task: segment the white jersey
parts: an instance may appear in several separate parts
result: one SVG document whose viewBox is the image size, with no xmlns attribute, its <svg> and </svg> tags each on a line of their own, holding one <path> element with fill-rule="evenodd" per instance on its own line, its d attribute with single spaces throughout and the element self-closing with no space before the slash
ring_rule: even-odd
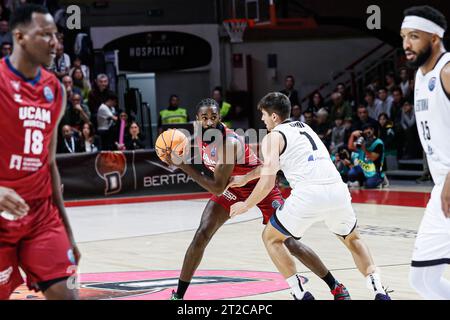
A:
<svg viewBox="0 0 450 320">
<path fill-rule="evenodd" d="M 280 155 L 280 167 L 293 190 L 304 185 L 321 184 L 330 184 L 338 182 L 343 182 L 340 175 L 330 158 L 329 152 L 316 133 L 305 123 L 298 121 L 286 122 L 286 121 L 274 127 L 273 131 L 280 132 L 284 138 L 285 146 Z"/>
<path fill-rule="evenodd" d="M 423 148 L 427 156 L 430 172 L 436 184 L 441 184 L 450 170 L 450 96 L 447 95 L 442 85 L 440 73 L 443 67 L 450 62 L 450 53 L 446 53 L 441 56 L 433 70 L 424 75 L 420 69 L 416 72 L 414 103 L 417 127 Z"/>
</svg>

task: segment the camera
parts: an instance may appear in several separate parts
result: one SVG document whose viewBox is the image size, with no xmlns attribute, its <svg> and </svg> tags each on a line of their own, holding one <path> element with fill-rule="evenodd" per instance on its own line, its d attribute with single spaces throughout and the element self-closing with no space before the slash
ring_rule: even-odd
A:
<svg viewBox="0 0 450 320">
<path fill-rule="evenodd" d="M 359 137 L 356 141 L 356 145 L 359 149 L 365 141 L 364 137 L 360 136 L 362 137 Z"/>
</svg>

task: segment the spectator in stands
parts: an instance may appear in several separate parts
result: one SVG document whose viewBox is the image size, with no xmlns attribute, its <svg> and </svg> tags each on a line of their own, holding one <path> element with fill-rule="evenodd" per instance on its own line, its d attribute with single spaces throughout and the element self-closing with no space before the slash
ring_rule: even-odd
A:
<svg viewBox="0 0 450 320">
<path fill-rule="evenodd" d="M 67 106 L 61 123 L 70 125 L 74 130 L 80 131 L 83 123 L 89 122 L 90 116 L 90 112 L 87 106 L 83 104 L 81 94 L 78 92 L 73 92 L 67 102 Z"/>
<path fill-rule="evenodd" d="M 290 120 L 293 121 L 300 121 L 304 120 L 302 118 L 301 107 L 298 105 L 293 105 L 291 111 L 291 115 Z"/>
<path fill-rule="evenodd" d="M 4 6 L 3 2 L 0 2 L 0 21 L 9 21 L 10 17 L 10 10 Z"/>
<path fill-rule="evenodd" d="M 355 103 L 352 97 L 348 87 L 347 88 L 343 82 L 341 82 L 337 84 L 335 91 L 341 93 L 344 103 L 346 103 L 352 108 L 354 107 L 354 103 Z"/>
<path fill-rule="evenodd" d="M 56 53 L 53 64 L 53 70 L 56 76 L 61 80 L 64 76 L 69 75 L 69 71 L 71 66 L 71 63 L 70 58 L 68 54 L 64 53 L 64 46 L 62 43 L 58 43 L 56 47 Z"/>
<path fill-rule="evenodd" d="M 324 107 L 317 112 L 317 126 L 315 131 L 319 137 L 328 149 L 330 144 L 331 134 L 332 132 L 328 117 L 328 113 Z"/>
<path fill-rule="evenodd" d="M 1 54 L 0 58 L 2 58 L 8 56 L 12 53 L 12 43 L 10 43 L 5 41 L 1 45 Z"/>
<path fill-rule="evenodd" d="M 60 141 L 58 148 L 58 153 L 76 153 L 81 152 L 81 148 L 79 139 L 78 138 L 74 133 L 70 125 L 64 125 L 62 128 L 62 138 Z"/>
<path fill-rule="evenodd" d="M 167 124 L 176 124 L 185 123 L 189 122 L 189 118 L 187 109 L 180 107 L 180 99 L 176 94 L 172 94 L 169 99 L 169 105 L 167 108 L 160 111 L 158 125 L 160 132 L 162 132 L 161 126 Z"/>
<path fill-rule="evenodd" d="M 353 122 L 353 118 L 351 117 L 347 117 L 349 118 L 344 118 L 343 125 L 345 129 L 344 142 L 345 140 L 345 146 L 347 145 L 349 138 L 352 132 Z"/>
<path fill-rule="evenodd" d="M 90 92 L 88 96 L 88 106 L 91 112 L 91 120 L 95 127 L 97 123 L 97 112 L 101 104 L 105 102 L 107 97 L 112 96 L 110 95 L 114 93 L 109 89 L 109 77 L 105 74 L 98 74 L 94 86 Z"/>
<path fill-rule="evenodd" d="M 220 110 L 220 115 L 222 119 L 222 121 L 228 128 L 232 128 L 232 123 L 231 119 L 232 115 L 232 105 L 224 100 L 223 96 L 223 92 L 221 88 L 222 87 L 217 87 L 213 90 L 212 94 L 212 98 L 219 104 Z"/>
<path fill-rule="evenodd" d="M 385 88 L 380 88 L 378 91 L 378 98 L 380 101 L 380 105 L 378 115 L 383 112 L 389 115 L 387 116 L 391 118 L 391 111 L 393 99 L 392 96 L 388 95 L 388 90 Z"/>
<path fill-rule="evenodd" d="M 83 78 L 90 82 L 90 70 L 88 66 L 83 64 L 81 58 L 78 56 L 76 56 L 73 61 L 71 70 L 70 71 L 69 76 L 70 74 L 73 78 L 73 73 L 76 67 L 77 68 L 81 68 L 81 70 L 83 74 Z"/>
<path fill-rule="evenodd" d="M 348 144 L 348 149 L 352 151 L 351 160 L 351 168 L 348 173 L 349 185 L 351 187 L 358 187 L 363 185 L 367 188 L 375 188 L 381 185 L 383 181 L 387 184 L 383 170 L 384 156 L 384 145 L 382 140 L 377 138 L 375 134 L 376 129 L 371 123 L 367 123 L 363 126 L 362 131 L 358 130 L 352 132 Z"/>
<path fill-rule="evenodd" d="M 80 143 L 81 148 L 81 152 L 98 152 L 102 150 L 100 137 L 97 135 L 95 135 L 95 130 L 93 124 L 90 122 L 85 122 L 82 127 Z"/>
<path fill-rule="evenodd" d="M 374 91 L 370 90 L 366 90 L 365 96 L 364 99 L 366 103 L 368 114 L 370 118 L 377 119 L 380 111 L 381 106 L 381 101 L 376 98 L 375 93 Z"/>
<path fill-rule="evenodd" d="M 315 91 L 314 93 L 310 95 L 307 110 L 313 111 L 311 112 L 315 113 L 319 112 L 317 111 L 324 107 L 324 100 L 322 96 L 319 91 Z"/>
<path fill-rule="evenodd" d="M 98 108 L 97 115 L 98 133 L 101 138 L 103 150 L 114 150 L 115 148 L 114 144 L 116 133 L 114 125 L 118 118 L 115 107 L 117 106 L 117 97 L 114 93 L 110 93 L 106 98 L 104 103 Z"/>
<path fill-rule="evenodd" d="M 386 88 L 388 93 L 388 95 L 392 95 L 392 92 L 393 90 L 396 86 L 396 81 L 394 72 L 390 72 L 385 75 Z"/>
<path fill-rule="evenodd" d="M 367 87 L 366 89 L 371 90 L 376 93 L 381 86 L 381 82 L 379 78 L 377 77 L 375 77 L 372 81 Z"/>
<path fill-rule="evenodd" d="M 74 88 L 75 88 L 79 89 L 82 95 L 83 101 L 85 103 L 87 103 L 88 99 L 89 93 L 91 89 L 90 83 L 84 77 L 84 75 L 81 68 L 79 67 L 75 67 L 72 74 L 73 84 Z"/>
<path fill-rule="evenodd" d="M 81 93 L 78 88 L 74 88 L 73 83 L 73 79 L 69 76 L 67 75 L 62 78 L 62 82 L 66 90 L 67 98 L 68 101 L 70 101 L 71 97 L 74 92 L 81 94 Z"/>
<path fill-rule="evenodd" d="M 59 43 L 62 43 L 60 44 L 64 43 L 64 34 L 61 32 L 57 32 L 56 35 L 57 38 Z"/>
<path fill-rule="evenodd" d="M 394 122 L 399 122 L 400 120 L 401 112 L 403 107 L 404 99 L 402 91 L 400 87 L 394 87 L 392 95 L 393 99 L 392 103 L 390 119 Z"/>
<path fill-rule="evenodd" d="M 389 119 L 386 113 L 381 113 L 378 118 L 379 128 L 379 138 L 383 141 L 385 148 L 385 155 L 396 155 L 397 150 L 396 143 L 396 135 L 393 121 Z"/>
<path fill-rule="evenodd" d="M 0 23 L 0 45 L 4 42 L 13 43 L 12 35 L 9 29 L 9 24 L 7 20 L 1 20 Z"/>
<path fill-rule="evenodd" d="M 288 97 L 290 101 L 292 106 L 295 105 L 300 105 L 300 101 L 298 91 L 294 88 L 295 84 L 295 80 L 293 76 L 289 75 L 285 77 L 285 89 L 279 91 L 284 94 Z"/>
<path fill-rule="evenodd" d="M 370 117 L 369 117 L 367 108 L 363 105 L 359 105 L 357 111 L 357 120 L 353 123 L 352 132 L 356 130 L 357 130 L 361 131 L 363 126 L 364 125 L 368 123 L 372 124 L 376 129 L 377 127 L 378 128 L 378 124 L 376 120 Z M 376 131 L 377 133 L 378 129 Z"/>
<path fill-rule="evenodd" d="M 405 67 L 402 67 L 400 70 L 400 80 L 399 87 L 401 88 L 403 96 L 406 97 L 408 97 L 410 93 L 410 86 L 409 82 L 410 78 L 409 71 L 410 70 Z"/>
<path fill-rule="evenodd" d="M 126 136 L 125 141 L 126 150 L 132 150 L 145 149 L 145 145 L 142 137 L 140 132 L 140 128 L 138 124 L 136 124 L 138 123 L 133 121 L 130 126 L 129 129 L 128 135 Z"/>
<path fill-rule="evenodd" d="M 315 117 L 315 115 L 311 110 L 307 110 L 303 112 L 304 121 L 307 125 L 311 127 L 313 131 L 317 132 L 317 123 Z"/>
<path fill-rule="evenodd" d="M 420 144 L 419 138 L 416 126 L 416 120 L 413 105 L 410 101 L 404 101 L 403 107 L 400 118 L 399 129 L 400 141 L 402 141 L 402 146 L 400 146 L 399 157 L 404 160 L 409 159 L 421 158 L 422 155 L 419 148 Z M 427 134 L 426 128 L 423 128 L 424 134 Z"/>
<path fill-rule="evenodd" d="M 330 115 L 330 119 L 332 122 L 338 117 L 344 118 L 351 117 L 352 115 L 352 111 L 351 107 L 347 101 L 344 101 L 342 94 L 339 92 L 334 92 L 331 96 L 332 104 L 330 109 L 331 113 Z"/>
<path fill-rule="evenodd" d="M 338 115 L 334 121 L 335 126 L 332 129 L 331 135 L 330 152 L 331 154 L 335 154 L 341 146 L 346 146 L 347 142 L 346 140 L 345 142 L 345 133 L 346 129 L 344 125 L 343 124 L 343 120 L 344 118 L 340 115 Z"/>
</svg>

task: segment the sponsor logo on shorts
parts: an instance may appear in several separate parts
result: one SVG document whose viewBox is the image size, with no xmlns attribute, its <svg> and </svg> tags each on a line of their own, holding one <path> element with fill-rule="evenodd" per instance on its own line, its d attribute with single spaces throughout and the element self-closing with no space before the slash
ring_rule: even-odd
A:
<svg viewBox="0 0 450 320">
<path fill-rule="evenodd" d="M 237 196 L 232 193 L 228 190 L 227 190 L 222 194 L 227 200 L 232 201 L 233 201 L 237 200 Z"/>
<path fill-rule="evenodd" d="M 3 271 L 0 271 L 0 285 L 3 285 L 8 283 L 10 279 L 11 275 L 13 271 L 13 269 L 11 265 L 10 267 Z"/>
<path fill-rule="evenodd" d="M 169 300 L 172 290 L 176 288 L 180 271 L 171 270 L 165 271 L 119 272 L 107 273 L 81 274 L 79 278 L 81 285 L 79 293 L 81 299 L 90 300 L 112 299 L 129 300 Z M 288 285 L 282 276 L 276 272 L 217 270 L 200 270 L 197 271 L 185 296 L 186 300 L 206 300 L 229 299 L 258 295 L 288 289 Z M 42 294 L 28 291 L 25 286 L 18 288 L 11 298 L 24 300 L 37 299 L 43 299 Z M 301 276 L 302 284 L 308 282 L 307 278 Z"/>
</svg>

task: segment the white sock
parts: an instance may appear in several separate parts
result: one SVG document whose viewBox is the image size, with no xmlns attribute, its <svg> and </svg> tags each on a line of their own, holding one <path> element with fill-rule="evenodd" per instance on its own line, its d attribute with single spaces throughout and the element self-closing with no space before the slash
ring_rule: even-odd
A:
<svg viewBox="0 0 450 320">
<path fill-rule="evenodd" d="M 297 299 L 302 299 L 305 293 L 305 292 L 303 289 L 301 282 L 301 278 L 296 274 L 294 274 L 294 275 L 286 279 L 286 280 L 290 287 L 292 291 L 296 298 Z"/>
<path fill-rule="evenodd" d="M 368 288 L 374 290 L 375 294 L 381 293 L 382 294 L 386 294 L 386 293 L 382 286 L 381 281 L 380 275 L 377 273 L 373 273 L 371 274 L 370 274 L 366 277 L 367 285 Z"/>
</svg>

